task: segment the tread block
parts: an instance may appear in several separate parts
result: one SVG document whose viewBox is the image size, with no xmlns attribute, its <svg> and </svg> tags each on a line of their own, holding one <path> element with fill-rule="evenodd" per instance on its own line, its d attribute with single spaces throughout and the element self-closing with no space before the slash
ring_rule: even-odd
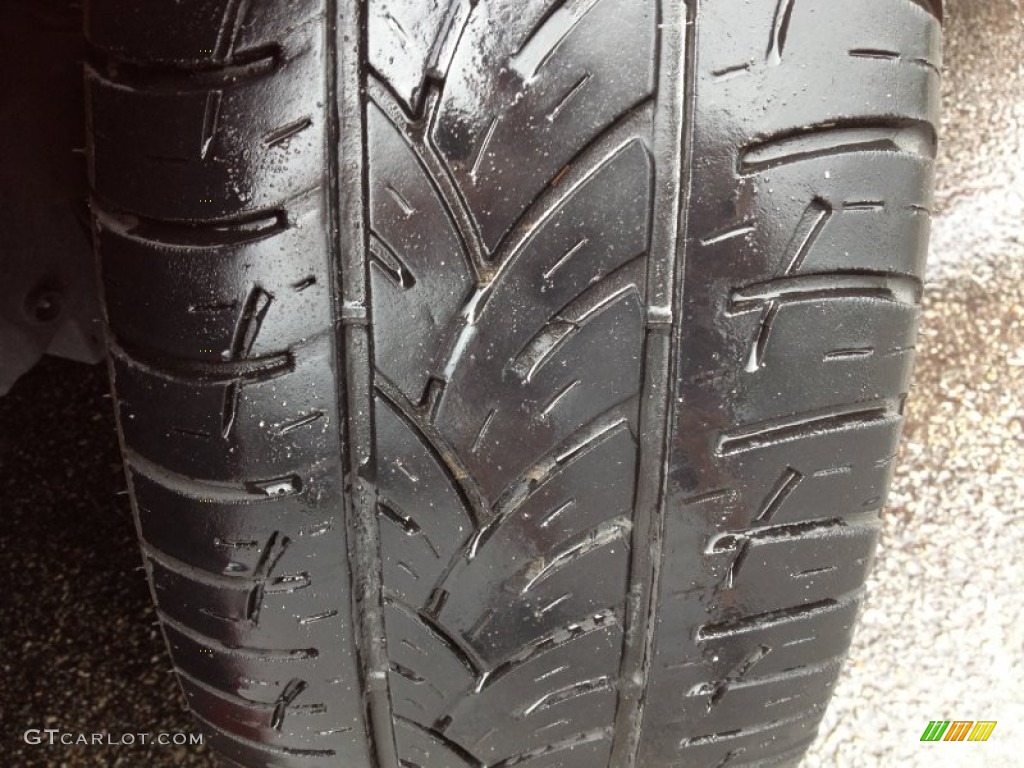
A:
<svg viewBox="0 0 1024 768">
<path fill-rule="evenodd" d="M 802 667 L 824 665 L 842 658 L 849 646 L 851 635 L 860 605 L 859 599 L 848 598 L 842 601 L 827 602 L 809 607 L 798 607 L 750 621 L 726 623 L 714 634 L 699 638 L 697 643 L 684 649 L 686 654 L 664 659 L 661 668 L 654 671 L 670 685 L 652 692 L 648 702 L 654 712 L 675 711 L 679 701 L 679 691 L 705 692 L 705 707 L 716 693 L 720 696 L 714 706 L 724 702 L 725 694 L 719 690 L 720 685 L 748 676 L 765 678 Z"/>
<path fill-rule="evenodd" d="M 602 279 L 614 286 L 614 272 L 646 252 L 649 211 L 650 160 L 640 141 L 631 141 L 612 155 L 557 207 L 480 299 L 477 320 L 466 332 L 435 420 L 447 440 L 459 454 L 491 502 L 538 457 L 606 409 L 639 391 L 639 352 L 625 354 L 631 365 L 594 350 L 605 346 L 610 335 L 622 350 L 639 350 L 643 332 L 643 318 L 634 288 L 623 285 L 609 298 L 600 293 Z M 594 304 L 580 319 L 571 319 L 573 301 L 588 288 Z M 580 381 L 560 404 L 554 400 L 576 380 Z M 532 310 L 524 313 L 520 305 L 529 296 Z M 609 228 L 608 221 L 626 221 L 626 226 Z M 524 422 L 522 411 L 533 416 Z"/>
<path fill-rule="evenodd" d="M 391 404 L 379 397 L 376 401 L 378 454 L 377 461 L 381 542 L 385 585 L 409 605 L 419 607 L 424 605 L 449 564 L 472 534 L 474 524 L 447 469 L 409 422 L 399 415 Z"/>
<path fill-rule="evenodd" d="M 871 297 L 811 298 L 779 301 L 771 318 L 766 321 L 763 313 L 773 311 L 762 304 L 745 318 L 745 336 L 760 348 L 760 368 L 738 378 L 737 401 L 734 411 L 737 423 L 766 422 L 791 416 L 796 402 L 801 411 L 814 412 L 843 408 L 852 403 L 875 403 L 909 391 L 912 360 L 903 352 L 915 342 L 919 312 L 917 306 Z M 805 373 L 799 377 L 791 376 L 796 367 Z M 778 392 L 786 392 L 786 399 L 779 398 Z M 842 375 L 855 370 L 855 377 Z"/>
<path fill-rule="evenodd" d="M 940 23 L 915 9 L 894 9 L 894 0 L 871 0 L 865 3 L 829 6 L 826 14 L 811 3 L 794 3 L 784 50 L 766 55 L 772 38 L 775 3 L 748 4 L 742 0 L 726 0 L 711 13 L 702 14 L 702 39 L 715 41 L 702 47 L 698 76 L 699 98 L 742 107 L 744 117 L 735 123 L 727 141 L 743 147 L 772 136 L 786 135 L 801 128 L 849 120 L 861 125 L 874 121 L 923 122 L 938 124 L 939 79 L 929 66 L 905 66 L 894 72 L 891 61 L 849 56 L 849 51 L 871 45 L 883 28 L 898 36 L 911 58 L 924 57 L 935 60 L 940 32 Z M 745 18 L 745 34 L 724 34 L 735 27 L 735 18 Z M 833 77 L 858 86 L 835 89 Z M 793 71 L 801 72 L 800 88 L 793 89 Z M 773 109 L 751 108 L 763 104 L 778 105 Z M 833 33 L 820 34 L 824 22 Z M 731 186 L 735 183 L 725 176 L 720 183 Z M 732 158 L 721 154 L 718 159 L 727 162 Z"/>
<path fill-rule="evenodd" d="M 500 585 L 508 603 L 502 611 L 495 611 L 486 599 L 491 593 L 479 594 L 472 583 L 445 584 L 451 592 L 437 619 L 451 634 L 461 637 L 486 664 L 498 664 L 524 645 L 540 640 L 549 633 L 572 622 L 610 610 L 619 611 L 626 595 L 626 580 L 629 557 L 628 532 L 621 522 L 613 521 L 578 538 L 560 551 L 549 553 L 552 559 L 538 558 L 524 563 Z"/>
<path fill-rule="evenodd" d="M 336 628 L 344 623 L 335 604 L 336 596 L 328 584 L 339 577 L 343 566 L 309 568 L 311 547 L 302 548 L 297 544 L 291 544 L 284 553 L 271 553 L 275 558 L 264 572 L 257 572 L 252 578 L 210 579 L 204 572 L 184 571 L 165 561 L 151 560 L 152 582 L 157 604 L 166 616 L 194 630 L 228 645 L 262 645 L 274 643 L 278 638 L 285 637 L 304 643 L 321 633 L 320 623 Z"/>
<path fill-rule="evenodd" d="M 393 706 L 397 716 L 421 723 L 433 724 L 443 719 L 461 698 L 476 685 L 474 673 L 459 650 L 421 617 L 410 612 L 408 608 L 389 601 L 386 606 L 386 625 L 389 653 L 392 664 L 389 679 Z"/>
<path fill-rule="evenodd" d="M 591 139 L 634 105 L 646 99 L 654 88 L 656 4 L 647 0 L 602 0 L 564 4 L 557 8 L 546 0 L 504 0 L 476 5 L 456 49 L 432 131 L 433 140 L 450 167 L 471 209 L 488 251 L 493 249 L 532 200 Z"/>
<path fill-rule="evenodd" d="M 332 352 L 329 337 L 318 337 L 292 352 L 288 368 L 267 375 L 213 376 L 208 369 L 185 369 L 185 375 L 172 377 L 163 369 L 155 369 L 115 356 L 114 375 L 119 395 L 118 409 L 127 446 L 145 458 L 159 457 L 166 470 L 188 477 L 226 483 L 267 495 L 289 490 L 265 485 L 272 480 L 298 476 L 297 488 L 324 451 L 340 454 L 339 438 L 330 418 L 321 418 L 297 429 L 288 428 L 318 412 L 331 414 L 336 402 Z"/>
<path fill-rule="evenodd" d="M 129 470 L 143 543 L 159 552 L 196 569 L 231 577 L 251 577 L 258 567 L 267 542 L 276 531 L 284 531 L 293 538 L 319 538 L 330 534 L 336 523 L 327 514 L 316 516 L 312 511 L 321 505 L 326 509 L 340 506 L 342 498 L 326 477 L 312 475 L 298 494 L 275 497 L 252 497 L 246 500 L 212 502 L 198 487 L 192 495 L 166 486 L 129 466 Z"/>
<path fill-rule="evenodd" d="M 245 75 L 228 76 L 226 82 L 191 81 L 185 76 L 166 82 L 145 72 L 131 75 L 102 72 L 87 66 L 86 91 L 93 117 L 90 162 L 93 185 L 99 197 L 113 208 L 150 219 L 178 221 L 215 221 L 283 207 L 290 199 L 321 186 L 325 137 L 319 106 L 324 79 L 321 63 L 323 40 L 316 27 L 297 29 L 294 55 L 266 60 L 262 68 L 252 65 Z"/>
<path fill-rule="evenodd" d="M 478 764 L 475 760 L 460 750 L 435 729 L 422 726 L 400 717 L 395 724 L 395 736 L 400 754 L 408 755 L 410 759 L 403 759 L 403 763 L 409 768 L 426 768 L 432 764 L 455 768 L 476 768 Z"/>
<path fill-rule="evenodd" d="M 580 734 L 573 738 L 549 745 L 524 756 L 521 762 L 510 762 L 509 765 L 521 765 L 525 768 L 590 768 L 607 764 L 611 756 L 611 742 L 610 733 L 605 729 L 604 731 Z"/>
<path fill-rule="evenodd" d="M 377 0 L 368 4 L 368 17 L 369 63 L 387 82 L 401 100 L 406 110 L 411 113 L 417 112 L 421 104 L 425 82 L 428 77 L 442 78 L 447 71 L 454 46 L 468 17 L 472 4 L 471 0 L 451 0 L 445 3 L 424 3 L 419 0 Z M 401 49 L 402 55 L 394 54 Z"/>
<path fill-rule="evenodd" d="M 412 147 L 380 109 L 371 103 L 368 114 L 368 142 L 371 170 L 369 196 L 371 228 L 378 241 L 370 250 L 380 251 L 371 263 L 371 293 L 373 301 L 375 354 L 378 368 L 413 403 L 420 403 L 430 375 L 441 367 L 445 332 L 466 300 L 473 283 L 462 240 L 446 204 Z"/>
<path fill-rule="evenodd" d="M 872 564 L 878 533 L 877 522 L 846 524 L 839 521 L 826 521 L 821 523 L 764 528 L 736 534 L 727 534 L 710 545 L 708 570 L 713 576 L 721 575 L 717 599 L 708 606 L 709 614 L 728 617 L 725 621 L 744 616 L 764 614 L 791 607 L 795 597 L 797 605 L 812 604 L 854 591 L 863 583 Z"/>
<path fill-rule="evenodd" d="M 764 449 L 735 454 L 724 464 L 739 480 L 734 487 L 713 492 L 714 497 L 698 492 L 691 497 L 704 512 L 713 514 L 722 522 L 721 531 L 734 531 L 771 525 L 800 525 L 827 518 L 842 520 L 882 506 L 892 470 L 898 439 L 899 417 L 890 417 L 835 431 L 822 432 Z"/>
<path fill-rule="evenodd" d="M 291 679 L 273 702 L 257 702 L 212 688 L 182 674 L 181 681 L 189 707 L 203 719 L 230 729 L 232 733 L 270 746 L 299 750 L 310 747 L 318 731 L 331 729 L 333 716 L 324 703 L 308 701 L 307 684 L 299 678 Z"/>
<path fill-rule="evenodd" d="M 116 340 L 124 346 L 145 347 L 159 355 L 214 364 L 225 360 L 269 356 L 331 328 L 322 231 L 326 223 L 311 198 L 287 213 L 288 224 L 280 229 L 274 216 L 269 230 L 252 236 L 251 223 L 232 233 L 243 240 L 239 243 L 224 243 L 227 227 L 151 227 L 135 220 L 134 226 L 122 227 L 125 222 L 99 218 L 98 243 L 109 325 Z"/>
<path fill-rule="evenodd" d="M 245 58 L 247 52 L 264 49 L 287 37 L 291 30 L 308 22 L 323 12 L 323 0 L 291 0 L 287 3 L 242 3 L 237 0 L 182 0 L 173 3 L 151 0 L 136 3 L 134 8 L 126 9 L 120 0 L 92 0 L 90 12 L 86 16 L 86 35 L 91 44 L 123 60 L 149 65 L 211 67 L 224 64 L 237 57 Z"/>
<path fill-rule="evenodd" d="M 762 676 L 755 665 L 748 675 L 709 681 L 688 690 L 679 711 L 682 722 L 699 720 L 706 731 L 725 732 L 742 728 L 752 722 L 785 720 L 798 717 L 808 709 L 829 698 L 837 680 L 841 665 L 838 659 L 823 666 L 811 668 L 802 665 L 776 675 Z"/>
<path fill-rule="evenodd" d="M 677 753 L 679 763 L 713 766 L 728 759 L 730 755 L 752 754 L 766 760 L 778 756 L 788 755 L 796 744 L 805 749 L 816 736 L 819 722 L 824 710 L 824 705 L 808 710 L 802 715 L 792 719 L 774 719 L 723 732 L 708 731 L 674 744 L 668 734 L 654 736 L 659 743 L 664 754 Z"/>
<path fill-rule="evenodd" d="M 571 638 L 563 642 L 557 633 L 525 660 L 497 667 L 476 695 L 466 697 L 452 713 L 453 720 L 446 732 L 451 738 L 468 747 L 488 765 L 571 738 L 576 734 L 605 726 L 610 720 L 608 709 L 612 681 L 607 679 L 609 671 L 617 667 L 622 637 L 621 628 L 606 617 L 598 628 L 570 630 L 563 631 Z M 567 717 L 561 702 L 568 704 L 583 696 L 590 697 L 590 704 L 577 708 Z M 502 727 L 495 729 L 495 723 L 503 723 Z"/>
<path fill-rule="evenodd" d="M 342 679 L 338 660 L 321 655 L 316 647 L 277 647 L 227 646 L 169 620 L 164 622 L 163 628 L 176 669 L 182 672 L 183 685 L 195 692 L 200 685 L 204 689 L 203 710 L 196 710 L 201 727 L 213 737 L 218 749 L 237 759 L 250 759 L 256 764 L 278 765 L 283 758 L 295 760 L 298 765 L 323 765 L 324 758 L 358 749 L 362 736 L 349 728 L 321 727 L 322 723 L 349 722 L 345 703 L 338 703 L 337 686 L 353 686 L 354 681 Z M 284 710 L 280 737 L 275 727 L 267 736 L 285 744 L 268 744 L 253 740 L 269 708 L 273 720 L 274 707 L 284 699 L 299 704 L 299 696 L 291 697 L 297 687 L 304 703 L 328 705 L 326 712 L 316 708 L 292 710 L 291 714 L 304 713 L 291 718 L 286 706 Z M 338 632 L 335 628 L 319 639 L 326 648 Z M 254 709 L 255 717 L 245 718 L 241 704 Z M 292 684 L 294 680 L 302 681 L 307 685 Z"/>
<path fill-rule="evenodd" d="M 577 456 L 549 478 L 518 505 L 493 520 L 470 546 L 474 557 L 457 562 L 443 586 L 449 594 L 441 617 L 459 627 L 473 627 L 500 596 L 511 596 L 516 603 L 524 599 L 521 591 L 535 573 L 524 566 L 531 562 L 541 568 L 555 552 L 572 550 L 573 543 L 586 541 L 588 532 L 599 529 L 617 516 L 628 516 L 632 503 L 635 482 L 623 473 L 607 478 L 607 467 L 634 464 L 637 445 L 627 429 L 619 429 Z M 552 597 L 561 601 L 550 607 L 530 593 L 524 597 L 541 614 L 532 617 L 533 627 L 527 631 L 525 624 L 499 640 L 498 645 L 511 648 L 511 643 L 523 643 L 588 615 L 589 607 L 577 601 L 582 595 L 576 589 Z M 495 643 L 497 631 L 492 629 L 484 645 Z M 494 660 L 500 659 L 500 650 L 491 649 L 487 654 Z"/>
</svg>

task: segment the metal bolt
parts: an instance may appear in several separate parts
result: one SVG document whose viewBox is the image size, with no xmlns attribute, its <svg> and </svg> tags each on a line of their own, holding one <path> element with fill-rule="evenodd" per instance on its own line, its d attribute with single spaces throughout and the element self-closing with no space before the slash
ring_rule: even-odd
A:
<svg viewBox="0 0 1024 768">
<path fill-rule="evenodd" d="M 59 292 L 51 289 L 37 289 L 26 298 L 26 310 L 29 316 L 37 322 L 43 324 L 52 322 L 62 314 L 62 297 Z"/>
</svg>

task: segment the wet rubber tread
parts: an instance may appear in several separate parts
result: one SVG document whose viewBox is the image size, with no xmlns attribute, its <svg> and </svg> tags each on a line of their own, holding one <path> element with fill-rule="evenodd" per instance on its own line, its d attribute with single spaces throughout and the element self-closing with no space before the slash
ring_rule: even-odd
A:
<svg viewBox="0 0 1024 768">
<path fill-rule="evenodd" d="M 873 513 L 884 503 L 909 375 L 909 365 L 929 219 L 916 211 L 930 208 L 937 79 L 930 69 L 846 55 L 849 50 L 878 47 L 937 62 L 938 23 L 911 2 L 880 2 L 824 9 L 798 2 L 751 6 L 738 2 L 717 4 L 715 11 L 699 15 L 695 31 L 694 99 L 691 186 L 698 201 L 690 208 L 675 347 L 679 350 L 663 522 L 663 545 L 646 695 L 635 743 L 638 765 L 720 765 L 792 760 L 796 744 L 805 747 L 828 700 L 873 552 L 877 526 Z M 728 152 L 701 110 L 728 107 L 732 120 Z M 910 287 L 890 293 L 867 290 L 869 275 L 888 275 Z M 822 99 L 825 79 L 857 84 Z M 764 290 L 769 286 L 795 286 L 801 278 L 815 288 L 805 293 Z M 785 15 L 785 46 L 774 30 L 779 8 Z M 863 287 L 847 291 L 844 274 L 857 275 Z M 895 23 L 876 23 L 873 13 L 894 14 Z M 735 301 L 756 292 L 765 297 L 753 302 Z M 822 35 L 822 13 L 827 13 L 830 32 Z M 746 12 L 742 33 L 732 21 Z"/>
<path fill-rule="evenodd" d="M 98 50 L 86 73 L 91 119 L 90 166 L 94 188 L 95 236 L 103 283 L 119 422 L 147 570 L 174 664 L 191 707 L 217 750 L 242 765 L 370 765 L 353 623 L 351 579 L 346 558 L 325 558 L 320 553 L 347 551 L 337 368 L 333 347 L 331 277 L 323 173 L 326 78 L 323 55 L 327 27 L 318 4 L 277 13 L 262 5 L 231 3 L 147 4 L 146 10 L 99 2 L 90 11 L 87 33 Z M 275 50 L 273 68 L 249 67 L 248 45 Z M 207 18 L 223 19 L 231 42 L 206 41 Z M 265 142 L 281 125 L 302 125 L 304 130 Z"/>
<path fill-rule="evenodd" d="M 94 221 L 119 422 L 146 571 L 184 695 L 216 748 L 237 765 L 396 768 L 795 765 L 814 736 L 847 650 L 873 555 L 908 390 L 932 200 L 941 8 L 923 0 L 880 0 L 824 7 L 800 0 L 674 4 L 654 0 L 306 1 L 189 0 L 174 4 L 92 2 L 86 22 Z"/>
</svg>

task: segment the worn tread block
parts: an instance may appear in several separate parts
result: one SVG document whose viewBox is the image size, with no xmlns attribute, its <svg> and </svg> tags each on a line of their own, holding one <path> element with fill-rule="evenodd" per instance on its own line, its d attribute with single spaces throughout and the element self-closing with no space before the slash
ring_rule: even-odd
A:
<svg viewBox="0 0 1024 768">
<path fill-rule="evenodd" d="M 709 605 L 709 613 L 726 617 L 758 615 L 805 604 L 811 604 L 850 592 L 862 583 L 873 562 L 873 554 L 878 534 L 877 520 L 849 525 L 841 521 L 825 520 L 817 523 L 727 533 L 710 546 L 707 567 L 713 578 L 721 573 L 717 599 Z M 783 594 L 780 585 L 788 585 L 791 589 Z M 793 593 L 800 597 L 793 601 Z"/>
<path fill-rule="evenodd" d="M 86 16 L 85 32 L 90 43 L 107 53 L 127 61 L 150 65 L 207 68 L 222 66 L 237 56 L 265 48 L 286 37 L 289 32 L 323 12 L 323 0 L 290 0 L 286 3 L 243 3 L 238 0 L 183 0 L 171 4 L 156 0 L 145 0 L 127 8 L 118 0 L 93 0 L 90 12 Z"/>
<path fill-rule="evenodd" d="M 299 678 L 288 681 L 292 688 L 280 692 L 277 699 L 271 702 L 255 702 L 230 694 L 226 694 L 182 675 L 182 687 L 189 705 L 200 717 L 227 727 L 242 737 L 280 748 L 296 750 L 309 749 L 316 731 L 329 729 L 332 721 L 331 713 L 321 703 L 309 702 L 307 692 Z"/>
<path fill-rule="evenodd" d="M 263 59 L 261 66 L 251 65 L 244 75 L 228 76 L 224 82 L 191 81 L 184 75 L 154 81 L 146 72 L 133 76 L 87 67 L 86 92 L 93 119 L 89 160 L 93 186 L 101 200 L 118 210 L 157 220 L 211 222 L 285 207 L 290 199 L 319 187 L 324 163 L 325 124 L 312 83 L 322 83 L 323 40 L 317 23 L 296 29 L 287 55 Z"/>
<path fill-rule="evenodd" d="M 450 166 L 474 216 L 486 247 L 492 251 L 532 198 L 594 137 L 632 106 L 644 100 L 654 87 L 655 5 L 647 0 L 604 0 L 570 3 L 558 8 L 545 0 L 532 0 L 527 3 L 505 0 L 476 7 L 455 51 L 432 132 L 433 141 Z M 503 29 L 503 35 L 492 34 L 497 25 Z"/>
<path fill-rule="evenodd" d="M 407 603 L 417 608 L 426 604 L 432 590 L 442 577 L 449 564 L 472 534 L 473 523 L 458 490 L 439 457 L 434 454 L 422 435 L 385 400 L 377 398 L 377 436 L 380 451 L 377 458 L 380 520 L 385 583 Z"/>
<path fill-rule="evenodd" d="M 835 685 L 841 665 L 838 659 L 818 667 L 799 666 L 776 675 L 762 675 L 755 664 L 745 677 L 738 672 L 732 677 L 708 681 L 688 690 L 678 713 L 681 723 L 700 719 L 706 729 L 720 733 L 740 729 L 751 722 L 787 720 L 801 715 L 823 695 L 829 696 Z"/>
<path fill-rule="evenodd" d="M 603 617 L 600 624 L 561 630 L 542 643 L 524 661 L 511 661 L 508 667 L 500 666 L 488 677 L 477 695 L 463 699 L 453 713 L 453 723 L 447 732 L 452 738 L 469 747 L 489 765 L 572 737 L 579 733 L 603 727 L 607 721 L 608 692 L 612 690 L 606 674 L 617 663 L 622 637 L 621 628 L 608 617 Z M 580 694 L 593 697 L 589 706 L 576 708 L 569 717 L 558 700 L 571 701 L 574 688 L 588 691 Z M 508 719 L 508 727 L 494 730 L 494 722 Z"/>
<path fill-rule="evenodd" d="M 617 287 L 619 300 L 611 304 L 598 293 L 600 283 L 646 251 L 649 159 L 640 141 L 631 141 L 609 157 L 576 189 L 544 216 L 545 224 L 511 259 L 511 264 L 479 298 L 479 316 L 453 364 L 454 369 L 440 403 L 437 422 L 445 439 L 459 452 L 482 491 L 492 503 L 548 446 L 553 447 L 603 410 L 636 393 L 639 383 L 639 360 L 630 353 L 631 367 L 594 354 L 594 347 L 615 332 L 624 349 L 637 349 L 643 325 L 637 302 Z M 587 288 L 598 303 L 578 320 L 572 320 L 572 302 Z M 574 379 L 580 382 L 561 408 L 545 409 Z M 625 225 L 611 230 L 607 224 L 617 215 L 624 217 Z M 522 401 L 532 417 L 524 423 L 518 404 Z M 520 306 L 524 296 L 530 296 L 533 305 L 527 313 Z"/>
<path fill-rule="evenodd" d="M 658 601 L 651 664 L 638 753 L 638 765 L 784 764 L 807 746 L 829 696 L 830 684 L 803 686 L 797 669 L 809 663 L 828 679 L 848 647 L 858 591 L 869 568 L 876 534 L 869 513 L 884 505 L 908 382 L 929 217 L 936 117 L 938 23 L 911 3 L 874 0 L 866 5 L 818 9 L 807 3 L 743 3 L 738 0 L 699 10 L 696 17 L 692 188 L 701 191 L 689 214 L 678 346 L 680 352 Z M 893 59 L 851 55 L 854 50 L 892 47 Z M 678 699 L 679 688 L 695 692 L 684 718 Z M 858 85 L 823 99 L 837 79 Z M 895 15 L 900 23 L 880 25 L 876 19 Z M 740 29 L 732 22 L 740 13 L 748 22 Z"/>
<path fill-rule="evenodd" d="M 299 538 L 317 538 L 330 534 L 335 522 L 324 517 L 318 519 L 312 512 L 318 504 L 337 504 L 342 500 L 325 476 L 310 476 L 299 494 L 280 496 L 247 496 L 231 502 L 221 500 L 216 503 L 198 486 L 193 494 L 166 486 L 159 481 L 129 467 L 143 544 L 190 566 L 214 574 L 243 576 L 252 574 L 258 566 L 264 544 L 274 532 L 285 528 Z"/>
<path fill-rule="evenodd" d="M 329 584 L 340 576 L 341 566 L 310 568 L 310 555 L 292 542 L 285 552 L 274 551 L 271 567 L 248 578 L 221 578 L 215 581 L 204 575 L 178 569 L 165 560 L 151 559 L 151 575 L 156 602 L 166 616 L 193 630 L 229 645 L 268 645 L 284 634 L 300 639 L 319 634 L 318 622 L 337 628 L 340 621 Z"/>
<path fill-rule="evenodd" d="M 378 106 L 371 105 L 368 116 L 368 148 L 372 173 L 369 193 L 370 227 L 377 240 L 371 248 L 371 289 L 374 299 L 375 327 L 374 331 L 378 368 L 412 403 L 420 403 L 430 376 L 442 363 L 444 333 L 467 298 L 473 281 L 461 236 L 438 189 L 411 146 Z"/>
<path fill-rule="evenodd" d="M 330 351 L 327 338 L 322 336 L 288 354 L 286 365 L 266 373 L 236 376 L 232 368 L 227 375 L 211 378 L 203 368 L 198 373 L 188 368 L 184 378 L 159 375 L 126 359 L 114 359 L 114 377 L 120 393 L 119 412 L 128 447 L 145 458 L 159 457 L 168 471 L 187 476 L 256 488 L 256 494 L 268 495 L 298 487 L 325 450 L 338 450 L 338 439 L 327 418 L 316 420 L 306 430 L 287 428 L 318 411 L 330 413 L 334 388 Z M 240 469 L 242 456 L 230 450 L 238 440 L 247 443 L 245 470 Z M 288 487 L 275 490 L 264 485 L 278 478 Z M 298 483 L 284 482 L 297 475 Z"/>
<path fill-rule="evenodd" d="M 477 764 L 473 758 L 460 750 L 438 731 L 400 717 L 396 722 L 395 737 L 401 754 L 409 755 L 410 759 L 405 761 L 406 766 L 414 767 L 432 763 L 457 768 L 475 768 Z"/>
<path fill-rule="evenodd" d="M 108 320 L 114 338 L 122 345 L 144 347 L 167 357 L 216 363 L 235 356 L 258 357 L 274 354 L 311 336 L 329 331 L 332 321 L 326 299 L 330 287 L 325 284 L 320 242 L 324 221 L 321 212 L 308 200 L 287 213 L 287 223 L 279 227 L 277 213 L 228 233 L 228 227 L 149 227 L 136 221 L 100 220 L 97 245 L 106 292 Z M 153 281 L 166 287 L 160 291 L 144 290 Z M 237 237 L 243 242 L 223 242 L 229 237 Z M 279 269 L 282 253 L 290 256 Z M 178 279 L 182 271 L 190 277 L 187 281 Z"/>
<path fill-rule="evenodd" d="M 455 46 L 466 22 L 472 4 L 471 0 L 452 0 L 446 3 L 424 3 L 419 0 L 379 0 L 369 4 L 367 22 L 369 45 L 368 62 L 381 76 L 400 99 L 407 112 L 416 113 L 421 107 L 427 78 L 439 79 L 445 76 Z M 401 50 L 402 55 L 396 55 L 395 50 Z"/>
<path fill-rule="evenodd" d="M 476 677 L 470 663 L 452 643 L 450 638 L 441 634 L 436 627 L 406 606 L 388 602 L 386 620 L 390 657 L 393 663 L 389 675 L 393 705 L 397 716 L 430 725 L 442 720 L 476 683 Z"/>
</svg>

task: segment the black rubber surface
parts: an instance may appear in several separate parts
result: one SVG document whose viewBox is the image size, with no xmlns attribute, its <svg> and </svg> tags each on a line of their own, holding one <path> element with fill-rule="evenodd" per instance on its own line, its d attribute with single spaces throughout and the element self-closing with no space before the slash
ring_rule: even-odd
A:
<svg viewBox="0 0 1024 768">
<path fill-rule="evenodd" d="M 92 52 L 87 78 L 96 230 L 123 447 L 152 591 L 185 695 L 216 748 L 242 765 L 447 766 L 792 765 L 813 736 L 847 645 L 872 554 L 907 389 L 929 220 L 938 82 L 938 11 L 910 0 L 827 5 L 791 0 L 682 5 L 632 0 L 545 2 L 299 2 L 274 7 L 231 0 L 153 3 L 93 0 L 86 25 Z"/>
</svg>

